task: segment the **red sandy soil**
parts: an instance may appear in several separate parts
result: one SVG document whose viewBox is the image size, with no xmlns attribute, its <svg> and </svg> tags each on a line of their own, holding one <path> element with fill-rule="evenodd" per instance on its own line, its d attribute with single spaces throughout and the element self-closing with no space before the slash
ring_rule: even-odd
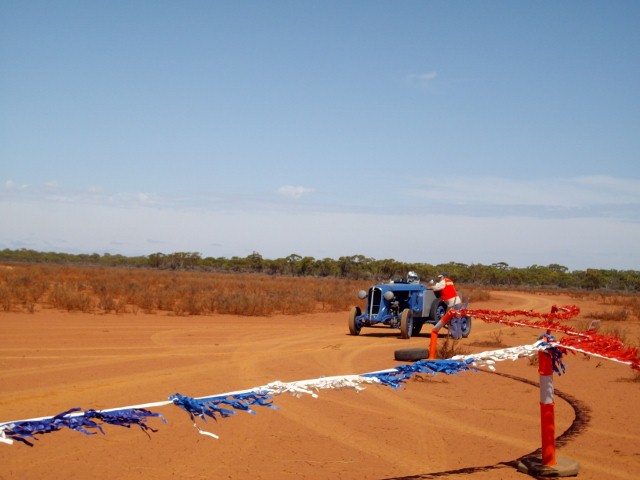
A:
<svg viewBox="0 0 640 480">
<path fill-rule="evenodd" d="M 458 376 L 416 377 L 399 390 L 370 384 L 363 392 L 322 390 L 319 397 L 280 395 L 273 400 L 280 410 L 256 407 L 257 416 L 241 412 L 232 417 L 199 425 L 220 436 L 220 440 L 198 434 L 186 412 L 172 405 L 154 408 L 168 420 L 150 419 L 148 423 L 158 431 L 147 436 L 141 429 L 104 426 L 106 434 L 87 435 L 67 430 L 41 436 L 34 446 L 0 444 L 0 479 L 378 479 L 531 479 L 514 468 L 516 460 L 540 448 L 538 387 L 519 380 L 538 381 L 537 368 L 527 359 L 498 363 L 498 374 L 466 372 Z M 428 330 L 409 340 L 398 339 L 398 331 L 386 327 L 363 329 L 360 336 L 348 335 L 347 312 L 264 318 L 225 316 L 113 315 L 78 314 L 44 310 L 33 313 L 0 313 L 0 422 L 54 415 L 73 407 L 104 409 L 163 401 L 176 391 L 195 398 L 261 386 L 276 380 L 287 382 L 329 376 L 370 372 L 395 367 L 394 350 L 428 346 Z M 559 445 L 557 455 L 580 462 L 579 479 L 635 479 L 640 477 L 640 441 L 639 382 L 632 382 L 635 373 L 626 365 L 580 356 L 566 356 L 567 373 L 553 378 L 556 391 L 556 433 L 558 437 L 573 424 L 575 432 Z M 469 308 L 528 309 L 547 313 L 552 305 L 576 304 L 584 311 L 603 311 L 603 307 L 564 296 L 492 291 L 491 301 L 474 303 Z M 500 329 L 505 347 L 533 343 L 541 331 L 528 328 L 514 328 L 475 321 L 471 337 L 460 342 L 469 353 L 496 349 L 472 344 L 492 339 Z M 625 321 L 624 326 L 633 342 L 640 338 L 638 321 Z"/>
</svg>

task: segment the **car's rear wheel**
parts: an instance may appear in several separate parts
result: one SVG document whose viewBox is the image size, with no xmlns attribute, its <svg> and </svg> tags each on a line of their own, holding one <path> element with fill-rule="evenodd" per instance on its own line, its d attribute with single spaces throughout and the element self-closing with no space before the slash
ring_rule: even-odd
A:
<svg viewBox="0 0 640 480">
<path fill-rule="evenodd" d="M 424 324 L 424 321 L 417 321 L 414 319 L 413 323 L 413 327 L 412 336 L 416 336 L 419 335 Z"/>
<path fill-rule="evenodd" d="M 447 306 L 445 302 L 436 298 L 432 304 L 430 311 L 430 316 L 437 324 L 440 320 L 445 314 L 447 310 Z"/>
<path fill-rule="evenodd" d="M 472 317 L 468 316 L 467 316 L 460 319 L 462 336 L 463 338 L 467 338 L 470 334 L 472 325 Z"/>
<path fill-rule="evenodd" d="M 408 308 L 402 311 L 401 316 L 400 327 L 401 335 L 400 335 L 402 339 L 408 339 L 411 337 L 413 330 L 413 316 L 412 311 Z"/>
<path fill-rule="evenodd" d="M 352 308 L 349 314 L 348 324 L 349 328 L 350 334 L 355 335 L 359 335 L 361 328 L 361 324 L 357 319 L 361 314 L 360 308 L 356 306 Z"/>
</svg>

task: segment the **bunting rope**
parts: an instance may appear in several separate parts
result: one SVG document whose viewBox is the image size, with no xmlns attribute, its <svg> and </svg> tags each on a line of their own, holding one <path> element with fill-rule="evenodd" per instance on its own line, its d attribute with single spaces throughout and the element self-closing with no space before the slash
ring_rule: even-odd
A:
<svg viewBox="0 0 640 480">
<path fill-rule="evenodd" d="M 481 320 L 487 323 L 501 323 L 509 326 L 530 327 L 565 334 L 566 336 L 554 342 L 553 346 L 580 353 L 590 356 L 595 356 L 605 359 L 629 365 L 633 370 L 640 371 L 640 358 L 638 358 L 638 348 L 627 346 L 617 337 L 613 335 L 599 334 L 594 330 L 582 331 L 567 325 L 560 324 L 560 320 L 568 320 L 580 314 L 580 308 L 571 305 L 560 307 L 554 305 L 549 313 L 542 313 L 520 310 L 507 311 L 503 310 L 494 311 L 490 310 L 462 310 L 456 311 L 456 315 L 461 317 L 470 316 Z M 538 321 L 531 321 L 521 318 L 515 321 L 514 317 L 538 318 Z"/>
<path fill-rule="evenodd" d="M 438 374 L 455 375 L 465 371 L 477 371 L 480 367 L 495 371 L 496 362 L 531 357 L 544 349 L 551 357 L 554 371 L 560 375 L 566 370 L 562 358 L 566 351 L 596 356 L 628 365 L 635 370 L 640 370 L 638 348 L 625 346 L 619 338 L 609 335 L 601 335 L 592 330 L 582 332 L 560 323 L 577 315 L 580 311 L 576 306 L 553 307 L 550 314 L 519 310 L 510 311 L 472 310 L 462 310 L 455 312 L 459 316 L 472 316 L 486 322 L 502 323 L 511 326 L 523 326 L 548 330 L 533 344 L 467 355 L 459 355 L 446 360 L 420 360 L 408 365 L 401 365 L 390 369 L 356 375 L 344 375 L 285 383 L 277 381 L 252 389 L 194 398 L 175 393 L 165 401 L 98 411 L 73 408 L 54 416 L 0 423 L 0 443 L 13 444 L 14 440 L 33 447 L 37 436 L 67 428 L 88 435 L 105 432 L 101 426 L 106 424 L 129 428 L 135 425 L 147 434 L 157 431 L 147 424 L 148 418 L 158 418 L 167 423 L 162 415 L 148 409 L 173 404 L 186 411 L 198 432 L 214 438 L 218 436 L 201 428 L 197 423 L 198 419 L 206 423 L 208 418 L 216 420 L 234 415 L 239 411 L 255 414 L 254 407 L 278 408 L 273 402 L 273 397 L 287 393 L 299 398 L 306 394 L 318 399 L 318 391 L 328 389 L 351 389 L 357 391 L 364 390 L 366 384 L 383 385 L 397 390 L 412 377 L 422 374 L 433 376 Z M 549 333 L 553 331 L 567 335 L 558 341 Z M 535 321 L 523 320 L 522 317 L 541 319 Z"/>
<path fill-rule="evenodd" d="M 253 389 L 195 398 L 182 395 L 178 393 L 171 395 L 167 401 L 100 411 L 90 410 L 82 412 L 80 408 L 74 408 L 54 416 L 0 423 L 0 442 L 10 444 L 18 441 L 30 446 L 34 445 L 31 440 L 37 440 L 36 436 L 57 431 L 66 428 L 90 435 L 98 432 L 105 434 L 100 423 L 128 427 L 135 424 L 145 431 L 156 431 L 146 424 L 148 417 L 158 417 L 165 421 L 161 414 L 150 412 L 147 408 L 167 405 L 172 403 L 186 411 L 199 433 L 215 438 L 219 436 L 198 427 L 195 419 L 201 419 L 206 423 L 208 418 L 216 420 L 234 415 L 238 410 L 256 414 L 252 407 L 261 406 L 277 409 L 272 400 L 274 396 L 288 393 L 299 399 L 305 393 L 317 399 L 317 391 L 327 389 L 352 389 L 359 391 L 364 390 L 363 384 L 376 384 L 398 389 L 409 379 L 417 374 L 437 375 L 439 373 L 451 375 L 468 370 L 476 370 L 466 361 L 440 360 L 422 360 L 409 365 L 401 365 L 391 369 L 357 375 L 336 376 L 286 383 L 277 381 Z"/>
</svg>

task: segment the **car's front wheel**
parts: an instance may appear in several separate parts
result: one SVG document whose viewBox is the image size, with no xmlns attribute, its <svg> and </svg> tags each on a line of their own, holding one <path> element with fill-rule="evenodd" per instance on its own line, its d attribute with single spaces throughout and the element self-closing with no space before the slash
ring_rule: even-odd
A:
<svg viewBox="0 0 640 480">
<path fill-rule="evenodd" d="M 361 329 L 361 325 L 357 318 L 361 315 L 361 310 L 358 306 L 352 308 L 349 314 L 348 322 L 349 330 L 351 335 L 359 335 Z"/>
<path fill-rule="evenodd" d="M 401 316 L 400 327 L 401 335 L 400 335 L 402 339 L 408 339 L 411 337 L 413 330 L 413 318 L 412 311 L 408 308 L 402 311 Z"/>
</svg>

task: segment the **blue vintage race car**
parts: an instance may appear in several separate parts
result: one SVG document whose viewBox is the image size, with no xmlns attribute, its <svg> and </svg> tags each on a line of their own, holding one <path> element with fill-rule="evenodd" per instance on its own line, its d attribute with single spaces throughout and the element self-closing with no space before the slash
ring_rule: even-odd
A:
<svg viewBox="0 0 640 480">
<path fill-rule="evenodd" d="M 385 325 L 400 329 L 400 337 L 406 339 L 419 334 L 424 324 L 435 324 L 443 317 L 447 310 L 447 305 L 434 292 L 418 282 L 411 281 L 396 280 L 391 283 L 371 286 L 368 291 L 361 290 L 358 294 L 359 298 L 367 301 L 364 313 L 358 305 L 351 309 L 348 320 L 349 330 L 352 335 L 358 335 L 363 327 L 370 327 L 380 325 Z M 471 330 L 471 317 L 465 317 L 456 319 L 449 331 L 455 337 L 468 337 Z"/>
</svg>

